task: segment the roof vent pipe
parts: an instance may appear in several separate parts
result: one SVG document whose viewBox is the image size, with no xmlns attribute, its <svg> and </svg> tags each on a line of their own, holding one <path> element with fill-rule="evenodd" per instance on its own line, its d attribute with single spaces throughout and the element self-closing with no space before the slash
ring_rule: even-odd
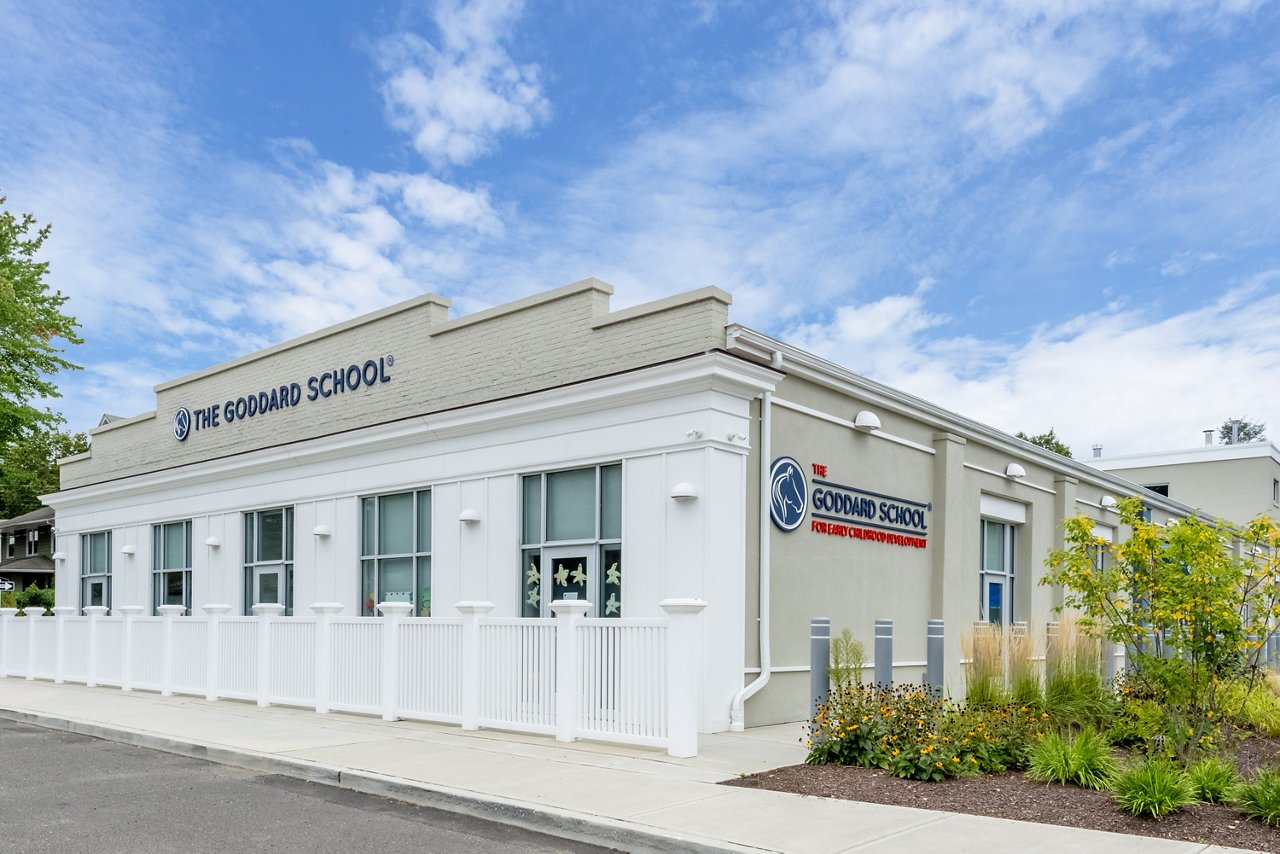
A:
<svg viewBox="0 0 1280 854">
<path fill-rule="evenodd" d="M 1101 457 L 1102 453 L 1103 445 L 1099 443 L 1096 443 L 1092 445 L 1093 458 L 1097 459 Z"/>
<path fill-rule="evenodd" d="M 1204 438 L 1204 444 L 1206 447 L 1212 445 L 1213 443 L 1214 430 L 1211 428 L 1203 430 Z"/>
</svg>

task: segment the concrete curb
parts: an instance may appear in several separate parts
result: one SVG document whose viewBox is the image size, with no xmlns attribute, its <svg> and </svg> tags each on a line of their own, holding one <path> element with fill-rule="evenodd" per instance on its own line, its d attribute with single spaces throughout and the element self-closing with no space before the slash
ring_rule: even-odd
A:
<svg viewBox="0 0 1280 854">
<path fill-rule="evenodd" d="M 57 730 L 269 774 L 273 774 L 464 815 L 587 843 L 632 852 L 759 852 L 765 850 L 714 839 L 668 835 L 655 828 L 642 828 L 625 821 L 550 807 L 535 808 L 523 802 L 391 776 L 260 753 L 173 739 L 140 731 L 13 709 L 0 708 L 0 717 L 48 729 Z"/>
</svg>

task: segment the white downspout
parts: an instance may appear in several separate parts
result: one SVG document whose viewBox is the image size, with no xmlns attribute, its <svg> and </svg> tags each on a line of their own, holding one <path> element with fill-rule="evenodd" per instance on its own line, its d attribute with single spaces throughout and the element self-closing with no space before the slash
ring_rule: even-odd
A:
<svg viewBox="0 0 1280 854">
<path fill-rule="evenodd" d="M 760 674 L 742 689 L 732 698 L 729 731 L 742 732 L 745 726 L 745 702 L 768 684 L 771 674 L 770 620 L 771 580 L 771 545 L 769 473 L 771 454 L 771 416 L 772 392 L 767 391 L 762 394 L 761 413 L 761 432 L 759 466 L 759 582 L 758 586 L 759 604 L 759 652 Z M 776 369 L 781 369 L 782 353 L 774 351 L 770 365 Z"/>
</svg>

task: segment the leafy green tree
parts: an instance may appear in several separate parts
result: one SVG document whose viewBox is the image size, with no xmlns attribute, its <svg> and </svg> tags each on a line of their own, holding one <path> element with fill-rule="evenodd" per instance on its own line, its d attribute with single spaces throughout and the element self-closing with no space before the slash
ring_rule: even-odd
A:
<svg viewBox="0 0 1280 854">
<path fill-rule="evenodd" d="M 1247 443 L 1266 440 L 1265 434 L 1266 426 L 1265 422 L 1253 422 L 1242 416 L 1242 418 L 1228 418 L 1219 429 L 1219 439 L 1222 444 Z M 1233 424 L 1238 424 L 1238 430 L 1234 431 L 1233 439 Z"/>
<path fill-rule="evenodd" d="M 1021 431 L 1014 435 L 1018 438 L 1066 457 L 1070 458 L 1072 454 L 1070 447 L 1058 439 L 1053 428 L 1046 432 L 1035 435 L 1029 435 Z"/>
<path fill-rule="evenodd" d="M 56 460 L 87 451 L 90 443 L 86 434 L 43 429 L 23 433 L 0 446 L 0 519 L 12 518 L 40 507 L 39 495 L 55 491 L 59 488 L 59 472 Z"/>
<path fill-rule="evenodd" d="M 1142 500 L 1128 497 L 1119 503 L 1120 521 L 1133 532 L 1125 542 L 1109 543 L 1093 534 L 1093 521 L 1083 516 L 1066 520 L 1066 548 L 1052 551 L 1047 562 L 1050 569 L 1041 583 L 1064 587 L 1063 605 L 1083 612 L 1081 622 L 1095 634 L 1128 647 L 1137 679 L 1163 701 L 1191 712 L 1187 720 L 1213 720 L 1219 711 L 1219 688 L 1229 680 L 1247 677 L 1246 700 L 1259 674 L 1261 652 L 1280 623 L 1280 525 L 1263 515 L 1241 530 L 1191 517 L 1162 525 L 1144 520 Z M 1244 547 L 1241 554 L 1231 547 L 1237 538 Z"/>
<path fill-rule="evenodd" d="M 0 195 L 0 445 L 6 444 L 23 432 L 56 426 L 64 421 L 58 413 L 33 405 L 33 401 L 60 396 L 51 377 L 59 371 L 79 368 L 62 356 L 66 349 L 55 345 L 60 341 L 69 344 L 81 344 L 76 319 L 62 311 L 68 297 L 50 287 L 47 281 L 48 262 L 37 260 L 37 254 L 50 233 L 50 226 L 37 227 L 34 215 L 27 213 L 17 217 L 3 208 L 6 198 Z"/>
</svg>

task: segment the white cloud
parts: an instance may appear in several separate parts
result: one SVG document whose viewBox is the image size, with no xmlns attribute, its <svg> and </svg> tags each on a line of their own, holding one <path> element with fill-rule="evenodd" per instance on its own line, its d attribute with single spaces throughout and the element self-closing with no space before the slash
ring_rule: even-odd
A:
<svg viewBox="0 0 1280 854">
<path fill-rule="evenodd" d="M 413 33 L 399 33 L 384 39 L 377 45 L 376 58 L 386 78 L 381 90 L 393 125 L 411 135 L 416 150 L 436 166 L 467 163 L 495 148 L 499 136 L 505 133 L 526 133 L 550 114 L 550 106 L 542 92 L 537 64 L 517 64 L 503 46 L 524 5 L 516 0 L 443 0 L 437 4 L 434 17 L 440 34 L 438 46 Z"/>
<path fill-rule="evenodd" d="M 1193 251 L 1188 250 L 1175 253 L 1163 263 L 1160 269 L 1161 276 L 1173 277 L 1184 276 L 1199 266 L 1221 260 L 1223 256 L 1217 252 L 1209 251 Z"/>
<path fill-rule="evenodd" d="M 841 306 L 830 320 L 789 329 L 787 338 L 834 361 L 861 370 L 870 377 L 1011 433 L 1021 430 L 1036 433 L 1052 428 L 1082 457 L 1094 442 L 1102 442 L 1112 454 L 1197 446 L 1201 430 L 1221 423 L 1229 414 L 1248 411 L 1257 419 L 1280 425 L 1280 410 L 1269 378 L 1280 375 L 1280 341 L 1274 334 L 1274 318 L 1280 315 L 1280 267 L 1229 290 L 1211 304 L 1162 318 L 1116 305 L 1038 329 L 1025 342 L 1003 343 L 966 337 L 930 337 L 926 333 L 939 327 L 919 291 L 862 305 Z"/>
</svg>

